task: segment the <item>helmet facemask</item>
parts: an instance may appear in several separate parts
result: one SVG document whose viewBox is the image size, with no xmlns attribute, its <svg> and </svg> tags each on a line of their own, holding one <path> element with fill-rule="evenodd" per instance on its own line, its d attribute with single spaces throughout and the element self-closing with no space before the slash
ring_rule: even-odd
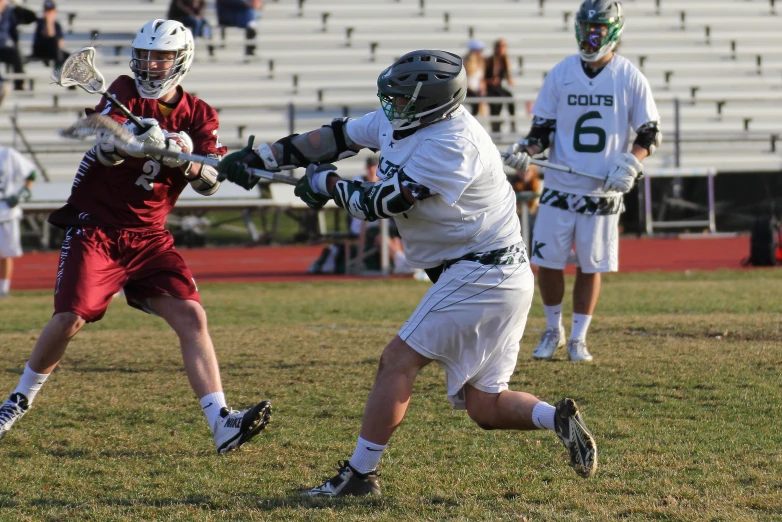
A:
<svg viewBox="0 0 782 522">
<path fill-rule="evenodd" d="M 379 91 L 378 96 L 383 112 L 395 130 L 401 130 L 413 128 L 421 124 L 415 121 L 421 117 L 417 113 L 417 106 L 416 102 L 422 84 L 419 82 L 412 96 L 407 96 L 388 94 Z"/>
<path fill-rule="evenodd" d="M 187 53 L 180 51 L 161 51 L 133 48 L 130 67 L 135 76 L 142 97 L 158 98 L 169 92 L 179 83 L 187 60 Z M 164 59 L 155 59 L 156 56 Z"/>
<path fill-rule="evenodd" d="M 587 9 L 592 6 L 583 5 L 577 14 L 575 23 L 576 39 L 578 43 L 580 56 L 587 62 L 594 62 L 600 60 L 615 49 L 624 28 L 624 18 L 621 5 L 616 1 L 604 11 L 598 11 L 599 8 L 604 6 L 594 5 L 597 9 Z M 601 2 L 593 2 L 598 5 Z"/>
</svg>

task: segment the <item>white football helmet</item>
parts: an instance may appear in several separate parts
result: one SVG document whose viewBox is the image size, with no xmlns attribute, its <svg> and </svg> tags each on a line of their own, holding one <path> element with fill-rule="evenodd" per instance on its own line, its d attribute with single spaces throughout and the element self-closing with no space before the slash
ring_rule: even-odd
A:
<svg viewBox="0 0 782 522">
<path fill-rule="evenodd" d="M 194 57 L 194 41 L 191 32 L 180 22 L 172 20 L 155 19 L 145 24 L 138 32 L 132 43 L 132 58 L 130 62 L 130 67 L 134 74 L 137 91 L 142 98 L 157 99 L 174 89 L 181 81 L 190 68 Z M 171 60 L 152 60 L 152 51 L 167 52 L 175 53 Z M 167 72 L 161 73 L 161 69 L 165 69 L 166 62 L 170 62 Z"/>
</svg>

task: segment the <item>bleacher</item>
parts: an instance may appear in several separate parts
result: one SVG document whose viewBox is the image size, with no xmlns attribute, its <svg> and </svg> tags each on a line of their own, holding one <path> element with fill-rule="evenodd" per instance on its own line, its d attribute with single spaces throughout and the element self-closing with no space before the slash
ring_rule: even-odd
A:
<svg viewBox="0 0 782 522">
<path fill-rule="evenodd" d="M 194 65 L 183 85 L 221 111 L 221 140 L 233 150 L 243 144 L 250 133 L 258 140 L 272 140 L 291 132 L 305 131 L 340 115 L 356 116 L 378 107 L 374 84 L 379 71 L 402 53 L 418 48 L 440 48 L 463 54 L 471 36 L 486 42 L 490 54 L 491 42 L 501 37 L 508 41 L 516 83 L 512 89 L 517 106 L 516 127 L 523 133 L 530 124 L 532 103 L 547 71 L 562 58 L 576 51 L 572 20 L 579 0 L 303 0 L 267 0 L 261 14 L 258 37 L 249 43 L 240 28 L 215 28 L 212 41 L 198 40 Z M 659 105 L 665 141 L 658 154 L 648 160 L 647 168 L 716 166 L 722 171 L 778 171 L 782 164 L 776 145 L 782 111 L 782 42 L 777 9 L 772 0 L 624 0 L 628 23 L 619 50 L 647 75 Z M 26 76 L 33 81 L 33 90 L 9 95 L 0 111 L 0 138 L 25 152 L 29 146 L 51 180 L 69 180 L 86 145 L 59 138 L 56 131 L 70 124 L 81 110 L 100 101 L 80 90 L 70 91 L 51 84 L 50 70 L 37 62 L 26 65 Z M 123 2 L 95 2 L 91 0 L 62 0 L 57 3 L 70 51 L 90 43 L 97 29 L 98 65 L 107 79 L 128 73 L 129 45 L 137 28 L 149 19 L 166 16 L 168 1 L 130 0 Z M 361 173 L 361 157 L 343 162 L 342 171 Z M 31 26 L 21 26 L 23 54 L 29 54 Z M 502 150 L 519 135 L 495 135 L 495 141 Z M 215 24 L 214 5 L 209 6 L 207 17 Z"/>
</svg>

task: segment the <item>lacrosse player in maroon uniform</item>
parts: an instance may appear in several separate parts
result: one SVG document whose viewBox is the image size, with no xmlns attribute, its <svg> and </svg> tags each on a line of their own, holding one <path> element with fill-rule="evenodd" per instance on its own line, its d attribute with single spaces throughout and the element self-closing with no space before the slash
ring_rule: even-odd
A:
<svg viewBox="0 0 782 522">
<path fill-rule="evenodd" d="M 108 134 L 100 137 L 96 146 L 85 154 L 76 174 L 68 204 L 51 214 L 49 222 L 66 230 L 56 280 L 53 317 L 41 333 L 17 387 L 0 409 L 0 439 L 29 408 L 44 381 L 59 363 L 71 338 L 88 322 L 100 321 L 115 294 L 123 289 L 129 305 L 163 318 L 178 335 L 186 374 L 208 420 L 219 454 L 237 448 L 265 427 L 272 408 L 266 400 L 242 412 L 227 409 L 215 353 L 207 328 L 207 321 L 192 274 L 176 249 L 171 235 L 164 227 L 166 218 L 188 183 L 198 192 L 207 196 L 218 191 L 217 172 L 213 167 L 126 151 L 114 145 Z M 218 157 L 226 152 L 217 137 L 218 117 L 214 109 L 178 86 L 193 61 L 193 36 L 180 22 L 156 19 L 142 26 L 132 44 L 131 69 L 136 79 L 124 75 L 117 78 L 108 90 L 137 117 L 146 128 L 139 128 L 123 116 L 116 106 L 104 100 L 94 109 L 128 126 L 141 141 L 154 147 Z"/>
</svg>

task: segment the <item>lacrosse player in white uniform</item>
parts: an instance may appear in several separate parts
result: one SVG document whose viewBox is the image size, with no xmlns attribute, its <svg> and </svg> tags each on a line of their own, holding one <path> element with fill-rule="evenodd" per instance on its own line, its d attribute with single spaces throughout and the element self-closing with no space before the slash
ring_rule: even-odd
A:
<svg viewBox="0 0 782 522">
<path fill-rule="evenodd" d="M 369 221 L 386 218 L 395 219 L 410 265 L 425 270 L 435 284 L 382 354 L 374 386 L 367 401 L 358 443 L 350 459 L 341 463 L 338 474 L 305 494 L 317 496 L 380 495 L 376 468 L 394 430 L 403 420 L 418 371 L 435 360 L 446 372 L 447 396 L 455 408 L 462 409 L 483 429 L 554 429 L 568 450 L 572 467 L 584 478 L 593 474 L 597 466 L 597 449 L 572 399 L 562 399 L 555 407 L 527 393 L 508 390 L 534 289 L 533 278 L 522 242 L 514 194 L 503 171 L 502 159 L 486 131 L 461 105 L 466 95 L 466 77 L 461 58 L 450 52 L 423 50 L 406 54 L 379 75 L 378 84 L 381 109 L 357 119 L 337 119 L 319 129 L 252 149 L 252 142 L 243 150 L 225 157 L 218 168 L 220 176 L 250 189 L 258 180 L 246 172 L 245 166 L 277 171 L 282 166 L 308 166 L 294 192 L 312 208 L 320 208 L 331 198 L 354 217 Z M 365 183 L 340 179 L 330 163 L 353 155 L 362 148 L 380 149 L 379 182 Z"/>
<path fill-rule="evenodd" d="M 528 136 L 510 147 L 504 163 L 523 172 L 529 167 L 530 157 L 548 148 L 550 161 L 583 171 L 607 176 L 604 181 L 546 168 L 545 183 L 534 229 L 531 262 L 539 266 L 538 280 L 548 325 L 533 353 L 535 359 L 550 359 L 557 348 L 566 344 L 566 336 L 561 316 L 565 288 L 564 271 L 571 249 L 575 247 L 577 271 L 573 295 L 572 331 L 566 348 L 572 361 L 591 361 L 592 357 L 587 348 L 586 335 L 600 292 L 601 272 L 618 271 L 618 216 L 623 210 L 623 194 L 629 192 L 642 170 L 641 160 L 654 152 L 661 142 L 658 113 L 648 82 L 641 72 L 626 59 L 613 52 L 624 26 L 623 8 L 620 2 L 608 0 L 585 0 L 576 15 L 576 35 L 580 52 L 563 60 L 548 73 L 533 109 L 533 124 Z M 632 129 L 637 133 L 630 152 L 627 152 Z"/>
<path fill-rule="evenodd" d="M 0 298 L 8 297 L 13 269 L 13 258 L 21 257 L 22 253 L 20 229 L 20 221 L 22 217 L 22 211 L 18 206 L 20 202 L 30 198 L 30 189 L 36 177 L 36 166 L 14 149 L 7 147 L 0 147 Z"/>
</svg>

